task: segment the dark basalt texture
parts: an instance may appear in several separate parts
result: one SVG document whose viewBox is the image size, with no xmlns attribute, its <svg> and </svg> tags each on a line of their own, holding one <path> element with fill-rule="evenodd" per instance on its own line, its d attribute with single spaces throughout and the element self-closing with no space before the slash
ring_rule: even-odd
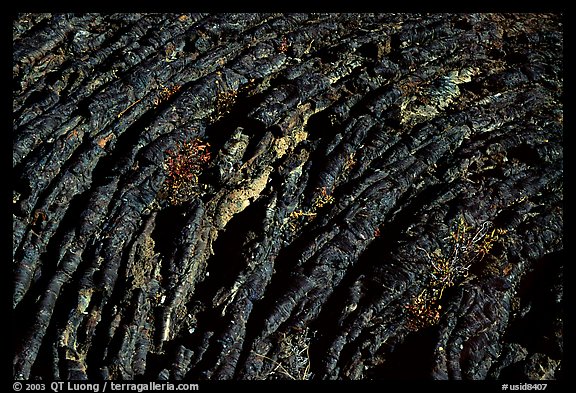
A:
<svg viewBox="0 0 576 393">
<path fill-rule="evenodd" d="M 560 379 L 563 365 L 563 27 L 559 14 L 21 14 L 13 20 L 13 376 L 22 379 L 250 380 L 273 379 Z"/>
</svg>

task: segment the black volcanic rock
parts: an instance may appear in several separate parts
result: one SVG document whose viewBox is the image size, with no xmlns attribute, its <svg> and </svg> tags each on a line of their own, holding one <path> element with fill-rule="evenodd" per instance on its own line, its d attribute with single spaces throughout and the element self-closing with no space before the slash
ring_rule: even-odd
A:
<svg viewBox="0 0 576 393">
<path fill-rule="evenodd" d="M 18 379 L 241 380 L 284 379 L 560 379 L 563 351 L 563 18 L 556 14 L 247 14 L 18 14 L 13 21 L 13 376 Z"/>
</svg>

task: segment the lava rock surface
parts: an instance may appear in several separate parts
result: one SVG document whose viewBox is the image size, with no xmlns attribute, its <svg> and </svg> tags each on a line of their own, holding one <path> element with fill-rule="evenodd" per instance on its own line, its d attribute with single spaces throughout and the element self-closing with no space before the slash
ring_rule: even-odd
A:
<svg viewBox="0 0 576 393">
<path fill-rule="evenodd" d="M 13 376 L 18 379 L 209 380 L 509 379 L 559 379 L 563 369 L 563 18 L 558 14 L 26 14 L 13 19 Z"/>
</svg>

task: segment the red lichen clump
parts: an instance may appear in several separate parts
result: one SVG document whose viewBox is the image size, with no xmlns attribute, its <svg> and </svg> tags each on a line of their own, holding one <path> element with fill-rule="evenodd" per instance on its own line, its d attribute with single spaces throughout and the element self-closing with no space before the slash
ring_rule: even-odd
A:
<svg viewBox="0 0 576 393">
<path fill-rule="evenodd" d="M 165 168 L 167 173 L 167 177 L 165 181 L 162 194 L 169 203 L 173 205 L 179 205 L 188 200 L 194 195 L 198 185 L 198 177 L 212 157 L 209 150 L 210 144 L 198 139 L 192 139 L 194 140 L 178 143 L 176 150 L 166 150 L 167 156 L 165 163 Z"/>
</svg>

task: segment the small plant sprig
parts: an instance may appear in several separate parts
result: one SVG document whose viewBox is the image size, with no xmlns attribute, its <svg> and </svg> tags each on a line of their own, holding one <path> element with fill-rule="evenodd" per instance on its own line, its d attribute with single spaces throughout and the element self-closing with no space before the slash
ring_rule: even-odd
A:
<svg viewBox="0 0 576 393">
<path fill-rule="evenodd" d="M 299 331 L 295 331 L 288 334 L 284 333 L 281 334 L 278 341 L 279 349 L 276 360 L 262 354 L 254 353 L 261 359 L 269 361 L 273 367 L 264 375 L 262 375 L 262 379 L 277 379 L 306 380 L 310 379 L 313 375 L 310 371 L 311 367 L 310 354 L 309 349 L 312 337 L 315 333 L 310 333 L 308 327 Z"/>
<path fill-rule="evenodd" d="M 285 53 L 287 52 L 291 45 L 288 40 L 286 36 L 283 36 L 277 48 L 278 52 Z"/>
<path fill-rule="evenodd" d="M 217 93 L 214 106 L 214 111 L 211 115 L 211 120 L 215 122 L 221 119 L 230 112 L 236 103 L 239 93 L 238 89 L 224 89 L 219 87 L 221 84 L 219 80 L 214 81 L 218 87 L 219 92 Z M 216 73 L 220 76 L 223 75 L 219 72 Z"/>
<path fill-rule="evenodd" d="M 170 88 L 162 85 L 162 89 L 154 100 L 154 104 L 155 106 L 159 106 L 162 102 L 167 101 L 173 95 L 181 89 L 181 85 L 176 84 Z"/>
<path fill-rule="evenodd" d="M 408 324 L 407 325 L 409 329 L 415 331 L 425 327 L 435 325 L 439 320 L 442 306 L 438 303 L 439 299 L 435 298 L 429 289 L 425 288 L 420 293 L 420 294 L 412 299 L 411 303 L 405 306 L 409 314 Z"/>
<path fill-rule="evenodd" d="M 178 143 L 176 149 L 166 151 L 167 156 L 164 163 L 167 176 L 160 194 L 161 198 L 165 199 L 172 205 L 179 205 L 188 200 L 197 193 L 198 177 L 211 159 L 211 154 L 209 149 L 210 145 L 197 138 L 183 143 Z"/>
<path fill-rule="evenodd" d="M 320 209 L 326 205 L 332 204 L 335 200 L 333 196 L 329 194 L 326 188 L 327 187 L 322 187 L 319 194 L 315 197 L 312 206 L 313 204 L 313 209 L 316 210 Z"/>
<path fill-rule="evenodd" d="M 311 209 L 307 211 L 299 210 L 294 211 L 290 214 L 290 218 L 294 221 L 299 219 L 302 217 L 306 217 L 312 219 L 316 217 L 319 210 L 325 206 L 333 203 L 336 199 L 330 194 L 329 194 L 326 187 L 319 188 L 319 194 L 317 194 L 313 200 Z M 296 227 L 295 223 L 291 222 L 292 229 L 295 229 Z"/>
<path fill-rule="evenodd" d="M 450 234 L 449 238 L 451 242 L 449 254 L 445 255 L 441 249 L 437 249 L 432 252 L 419 248 L 426 256 L 426 261 L 432 266 L 425 288 L 406 307 L 410 314 L 409 326 L 410 330 L 417 330 L 423 327 L 436 324 L 439 320 L 441 307 L 440 302 L 446 289 L 456 285 L 468 276 L 469 268 L 475 263 L 481 260 L 490 253 L 494 245 L 501 240 L 501 236 L 506 234 L 507 230 L 496 228 L 490 229 L 490 222 L 484 222 L 477 230 L 468 224 L 462 215 L 458 221 L 455 229 Z"/>
</svg>

